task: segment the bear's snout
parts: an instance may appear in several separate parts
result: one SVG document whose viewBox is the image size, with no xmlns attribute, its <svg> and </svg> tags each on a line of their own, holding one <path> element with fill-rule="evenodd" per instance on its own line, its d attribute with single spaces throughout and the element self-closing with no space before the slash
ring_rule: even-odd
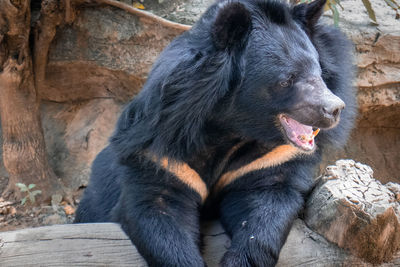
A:
<svg viewBox="0 0 400 267">
<path fill-rule="evenodd" d="M 345 103 L 338 97 L 332 94 L 333 96 L 326 101 L 325 105 L 321 107 L 321 112 L 323 116 L 328 122 L 329 126 L 331 127 L 335 125 L 339 122 L 340 118 L 341 111 L 345 108 Z"/>
<path fill-rule="evenodd" d="M 337 125 L 340 119 L 341 112 L 345 107 L 344 101 L 334 94 L 326 85 L 320 76 L 311 76 L 303 80 L 298 81 L 295 85 L 295 89 L 297 92 L 297 97 L 296 104 L 293 109 L 289 114 L 297 120 L 307 125 L 326 129 L 334 127 Z"/>
</svg>

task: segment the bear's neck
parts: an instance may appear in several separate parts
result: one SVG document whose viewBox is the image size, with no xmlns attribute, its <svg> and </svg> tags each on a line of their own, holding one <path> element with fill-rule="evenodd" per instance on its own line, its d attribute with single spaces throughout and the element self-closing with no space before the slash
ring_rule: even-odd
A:
<svg viewBox="0 0 400 267">
<path fill-rule="evenodd" d="M 270 145 L 262 144 L 253 140 L 247 140 L 236 137 L 228 137 L 214 138 L 213 141 L 208 143 L 206 149 L 196 153 L 187 158 L 184 162 L 187 164 L 200 175 L 209 188 L 211 188 L 218 183 L 223 174 L 236 170 L 251 163 L 252 162 L 274 150 L 277 146 L 276 144 Z"/>
</svg>

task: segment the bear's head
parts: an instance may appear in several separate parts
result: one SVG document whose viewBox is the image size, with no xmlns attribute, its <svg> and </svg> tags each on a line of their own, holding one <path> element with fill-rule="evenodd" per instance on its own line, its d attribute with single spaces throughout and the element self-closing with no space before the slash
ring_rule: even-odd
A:
<svg viewBox="0 0 400 267">
<path fill-rule="evenodd" d="M 270 147 L 290 142 L 304 151 L 314 151 L 316 140 L 320 149 L 327 144 L 341 146 L 347 140 L 356 112 L 355 94 L 351 87 L 352 71 L 349 43 L 339 30 L 318 24 L 326 0 L 317 0 L 292 7 L 278 0 L 220 0 L 209 8 L 191 29 L 175 39 L 162 53 L 155 63 L 141 92 L 125 109 L 110 143 L 123 161 L 145 149 L 150 150 L 156 155 L 184 160 L 212 146 L 243 139 L 256 140 Z M 321 132 L 314 141 L 314 130 L 321 127 Z"/>
<path fill-rule="evenodd" d="M 279 140 L 284 142 L 288 141 L 305 151 L 313 150 L 315 146 L 314 138 L 318 127 L 326 130 L 336 126 L 340 119 L 341 112 L 345 107 L 345 103 L 328 88 L 322 77 L 322 72 L 319 55 L 312 41 L 313 32 L 323 11 L 325 0 L 317 0 L 311 3 L 290 7 L 283 3 L 276 1 L 260 1 L 222 2 L 213 26 L 213 41 L 217 49 L 228 51 L 241 66 L 241 77 L 233 91 L 219 109 L 218 115 L 226 126 L 246 137 L 267 142 Z"/>
</svg>

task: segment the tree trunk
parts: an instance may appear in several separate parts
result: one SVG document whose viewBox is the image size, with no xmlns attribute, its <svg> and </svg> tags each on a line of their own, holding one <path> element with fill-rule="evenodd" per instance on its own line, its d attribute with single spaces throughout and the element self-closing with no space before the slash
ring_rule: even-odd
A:
<svg viewBox="0 0 400 267">
<path fill-rule="evenodd" d="M 30 29 L 31 27 L 30 0 L 0 0 L 0 76 L 0 116 L 2 125 L 3 145 L 3 157 L 4 165 L 9 174 L 9 182 L 5 194 L 13 194 L 16 198 L 21 198 L 21 191 L 16 187 L 15 183 L 36 184 L 36 189 L 43 191 L 37 198 L 38 202 L 48 201 L 53 194 L 62 188 L 55 175 L 48 163 L 39 111 L 39 101 L 37 95 L 33 73 L 32 59 L 29 46 Z"/>
</svg>

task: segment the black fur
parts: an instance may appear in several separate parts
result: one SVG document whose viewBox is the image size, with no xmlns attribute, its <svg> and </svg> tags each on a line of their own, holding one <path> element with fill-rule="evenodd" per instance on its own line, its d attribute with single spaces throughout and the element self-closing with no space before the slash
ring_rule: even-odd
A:
<svg viewBox="0 0 400 267">
<path fill-rule="evenodd" d="M 258 4 L 259 10 L 257 11 L 261 12 L 261 17 L 265 17 L 269 21 L 279 24 L 284 25 L 288 23 L 291 19 L 290 15 L 287 8 L 282 8 L 282 3 L 279 1 L 257 1 L 257 6 Z"/>
<path fill-rule="evenodd" d="M 245 40 L 251 26 L 251 16 L 248 10 L 240 3 L 236 2 L 222 7 L 215 20 L 215 22 L 212 30 L 212 34 L 215 45 L 218 49 L 223 49 L 242 44 Z"/>
<path fill-rule="evenodd" d="M 101 152 L 93 163 L 91 180 L 77 211 L 76 222 L 118 221 L 150 266 L 204 266 L 199 247 L 200 243 L 199 226 L 200 214 L 207 218 L 216 210 L 225 229 L 232 239 L 231 247 L 222 259 L 221 266 L 274 266 L 278 258 L 280 250 L 312 184 L 312 174 L 327 146 L 343 146 L 353 125 L 356 109 L 355 93 L 352 83 L 351 45 L 339 30 L 317 23 L 323 7 L 322 1 L 294 8 L 278 1 L 239 0 L 235 1 L 220 1 L 209 8 L 192 29 L 175 39 L 163 52 L 155 64 L 142 90 L 122 113 L 108 147 Z M 240 167 L 288 142 L 277 122 L 277 115 L 293 111 L 293 107 L 299 100 L 296 82 L 311 76 L 320 76 L 331 91 L 346 103 L 339 125 L 332 129 L 323 129 L 316 139 L 317 149 L 311 154 L 299 156 L 277 166 L 250 172 L 217 192 L 212 190 L 222 174 Z M 160 167 L 160 163 L 146 157 L 146 152 L 157 158 L 166 157 L 172 161 L 185 162 L 201 176 L 212 194 L 203 205 L 200 195 L 172 174 Z M 230 150 L 239 143 L 241 147 L 227 157 Z"/>
<path fill-rule="evenodd" d="M 319 19 L 323 12 L 323 9 L 326 3 L 326 0 L 315 0 L 309 4 L 305 4 L 305 3 L 297 5 L 292 9 L 292 13 L 294 18 L 302 24 L 303 24 L 303 26 L 309 30 L 312 30 L 313 28 L 317 23 Z"/>
</svg>

